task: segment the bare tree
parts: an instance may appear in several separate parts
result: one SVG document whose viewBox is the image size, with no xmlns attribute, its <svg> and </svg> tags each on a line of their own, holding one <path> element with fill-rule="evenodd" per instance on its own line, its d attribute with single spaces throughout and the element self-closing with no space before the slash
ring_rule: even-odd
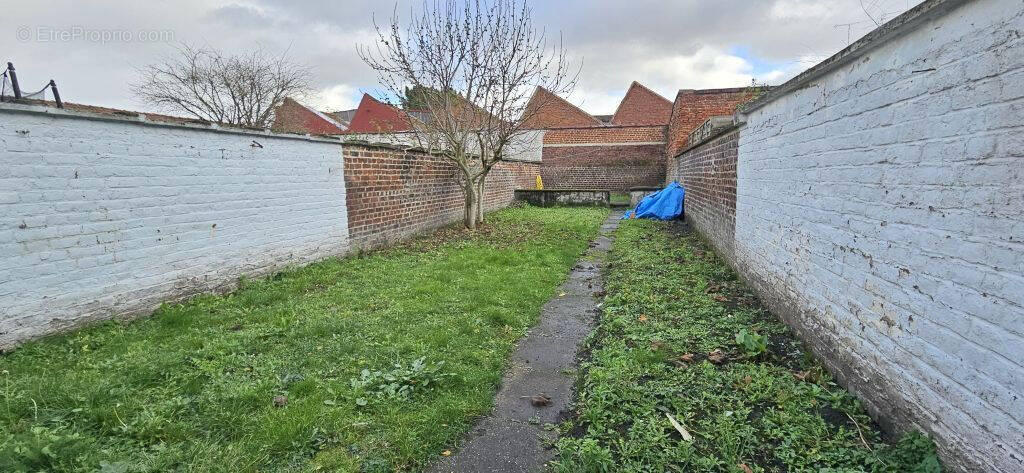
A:
<svg viewBox="0 0 1024 473">
<path fill-rule="evenodd" d="M 465 198 L 465 226 L 473 230 L 482 219 L 485 181 L 493 166 L 517 152 L 530 141 L 526 125 L 544 106 L 530 99 L 536 87 L 543 87 L 555 94 L 569 93 L 575 85 L 576 73 L 571 71 L 560 41 L 549 48 L 545 31 L 534 28 L 530 9 L 524 0 L 437 0 L 423 3 L 422 10 L 403 26 L 396 12 L 387 27 L 376 26 L 379 40 L 374 46 L 361 46 L 358 51 L 363 60 L 378 73 L 381 83 L 392 97 L 403 97 L 406 89 L 435 92 L 418 94 L 419 112 L 412 125 L 415 144 L 447 157 L 458 167 Z"/>
<path fill-rule="evenodd" d="M 308 78 L 310 74 L 309 70 L 290 61 L 285 54 L 274 56 L 259 48 L 247 53 L 230 55 L 216 49 L 181 44 L 176 55 L 167 57 L 160 62 L 139 69 L 140 80 L 132 85 L 133 93 L 143 101 L 163 110 L 191 115 L 197 118 L 217 122 L 267 129 L 273 121 L 274 108 L 286 97 L 301 97 L 309 93 Z"/>
</svg>

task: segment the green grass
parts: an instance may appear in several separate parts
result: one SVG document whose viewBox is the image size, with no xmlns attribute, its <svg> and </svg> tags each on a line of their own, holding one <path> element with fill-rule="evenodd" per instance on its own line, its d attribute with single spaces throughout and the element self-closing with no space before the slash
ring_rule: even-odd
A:
<svg viewBox="0 0 1024 473">
<path fill-rule="evenodd" d="M 0 358 L 0 471 L 377 471 L 418 470 L 464 433 L 475 417 L 486 413 L 512 347 L 539 315 L 539 311 L 595 234 L 607 210 L 514 208 L 495 213 L 476 235 L 451 228 L 397 248 L 322 262 L 257 281 L 244 281 L 238 290 L 223 296 L 207 295 L 162 307 L 150 317 L 131 322 L 111 322 L 28 344 Z"/>
<path fill-rule="evenodd" d="M 615 206 L 627 206 L 630 202 L 630 194 L 627 192 L 610 192 L 610 205 Z"/>
<path fill-rule="evenodd" d="M 563 426 L 563 437 L 558 441 L 559 459 L 555 470 L 570 472 L 589 471 L 772 472 L 941 472 L 932 441 L 915 432 L 896 442 L 887 442 L 857 400 L 833 381 L 783 324 L 767 313 L 731 271 L 692 233 L 673 223 L 628 220 L 620 228 L 608 261 L 605 308 L 596 333 L 589 342 L 590 360 L 582 366 L 577 418 Z M 693 438 L 688 442 L 672 425 L 666 414 L 672 415 Z M 725 356 L 716 364 L 708 358 L 717 349 Z"/>
</svg>

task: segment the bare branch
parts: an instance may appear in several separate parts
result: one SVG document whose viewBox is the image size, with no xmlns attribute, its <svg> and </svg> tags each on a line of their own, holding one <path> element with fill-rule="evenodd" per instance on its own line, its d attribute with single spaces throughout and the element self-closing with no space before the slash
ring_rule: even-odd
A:
<svg viewBox="0 0 1024 473">
<path fill-rule="evenodd" d="M 391 97 L 405 97 L 406 90 L 417 90 L 418 119 L 412 121 L 413 134 L 417 145 L 440 153 L 452 160 L 460 170 L 467 201 L 467 226 L 472 228 L 480 214 L 483 183 L 492 167 L 514 153 L 528 131 L 526 125 L 539 110 L 530 99 L 538 86 L 557 94 L 567 94 L 575 85 L 577 72 L 571 72 L 560 38 L 556 45 L 549 46 L 545 32 L 534 28 L 530 9 L 525 0 L 435 0 L 424 2 L 419 12 L 412 12 L 409 21 L 401 23 L 396 10 L 389 24 L 383 27 L 375 22 L 378 42 L 358 47 L 359 56 L 377 73 L 381 84 Z"/>
<path fill-rule="evenodd" d="M 273 110 L 286 97 L 303 97 L 309 93 L 309 70 L 290 61 L 285 54 L 274 56 L 259 48 L 245 54 L 227 55 L 218 50 L 182 44 L 177 48 L 177 54 L 140 69 L 138 81 L 132 85 L 133 93 L 147 103 L 170 112 L 184 113 L 204 120 L 266 129 L 273 123 Z"/>
</svg>

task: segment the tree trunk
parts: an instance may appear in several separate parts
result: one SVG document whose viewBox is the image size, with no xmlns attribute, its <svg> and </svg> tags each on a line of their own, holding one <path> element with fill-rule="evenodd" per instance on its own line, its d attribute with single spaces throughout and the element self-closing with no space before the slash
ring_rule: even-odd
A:
<svg viewBox="0 0 1024 473">
<path fill-rule="evenodd" d="M 486 172 L 479 177 L 479 180 L 477 186 L 478 190 L 477 219 L 478 223 L 484 223 L 485 190 L 485 186 Z"/>
<path fill-rule="evenodd" d="M 465 198 L 465 216 L 464 223 L 467 229 L 474 230 L 476 229 L 478 210 L 477 212 L 478 200 L 476 194 L 476 187 L 474 183 L 469 182 L 464 186 Z"/>
</svg>

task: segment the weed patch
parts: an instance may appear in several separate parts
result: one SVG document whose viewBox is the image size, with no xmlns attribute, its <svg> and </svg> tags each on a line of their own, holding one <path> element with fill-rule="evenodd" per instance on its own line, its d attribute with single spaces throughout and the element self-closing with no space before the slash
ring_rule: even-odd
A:
<svg viewBox="0 0 1024 473">
<path fill-rule="evenodd" d="M 783 324 L 765 311 L 729 268 L 689 230 L 680 224 L 630 220 L 619 226 L 606 273 L 606 295 L 597 335 L 590 340 L 589 358 L 582 367 L 575 418 L 563 424 L 556 471 L 795 472 L 938 472 L 942 470 L 930 439 L 914 432 L 895 443 L 885 439 L 855 397 L 836 384 Z"/>
</svg>

